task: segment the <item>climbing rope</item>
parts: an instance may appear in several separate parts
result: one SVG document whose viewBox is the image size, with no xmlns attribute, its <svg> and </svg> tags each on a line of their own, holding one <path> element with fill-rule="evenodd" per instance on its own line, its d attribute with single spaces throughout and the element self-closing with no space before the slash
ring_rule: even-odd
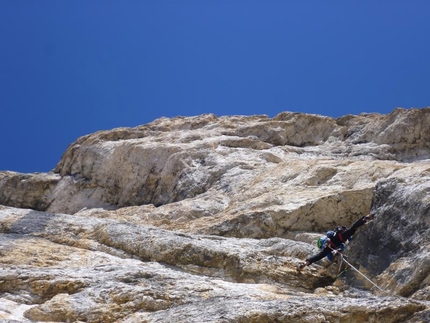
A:
<svg viewBox="0 0 430 323">
<path fill-rule="evenodd" d="M 340 255 L 342 260 L 343 261 L 349 266 L 357 272 L 369 282 L 379 290 L 387 294 L 391 294 L 387 291 L 382 289 L 365 275 L 362 273 L 355 267 L 349 262 L 345 259 L 345 257 L 342 253 L 335 249 L 330 246 L 328 247 Z"/>
</svg>

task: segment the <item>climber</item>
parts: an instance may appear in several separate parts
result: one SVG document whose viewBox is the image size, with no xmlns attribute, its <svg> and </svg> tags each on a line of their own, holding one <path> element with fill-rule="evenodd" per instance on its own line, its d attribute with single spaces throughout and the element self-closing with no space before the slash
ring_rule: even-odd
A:
<svg viewBox="0 0 430 323">
<path fill-rule="evenodd" d="M 359 227 L 363 225 L 372 220 L 373 220 L 375 214 L 376 213 L 372 212 L 366 216 L 362 217 L 358 220 L 347 230 L 346 227 L 342 226 L 337 227 L 335 231 L 327 236 L 322 247 L 322 251 L 317 254 L 310 257 L 304 262 L 299 265 L 299 270 L 311 264 L 320 260 L 326 256 L 330 254 L 334 255 L 338 252 L 343 251 L 344 245 L 346 241 L 351 239 L 352 236 Z M 332 257 L 327 257 L 332 261 Z"/>
</svg>

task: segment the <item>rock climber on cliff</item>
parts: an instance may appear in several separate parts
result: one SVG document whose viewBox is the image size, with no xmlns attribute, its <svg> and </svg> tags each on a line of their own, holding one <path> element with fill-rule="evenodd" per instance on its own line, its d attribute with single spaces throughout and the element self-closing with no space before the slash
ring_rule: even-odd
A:
<svg viewBox="0 0 430 323">
<path fill-rule="evenodd" d="M 333 255 L 340 251 L 343 251 L 344 243 L 351 238 L 358 228 L 370 221 L 374 219 L 374 212 L 372 212 L 366 216 L 364 216 L 359 219 L 348 229 L 343 226 L 336 227 L 335 231 L 329 231 L 327 235 L 324 239 L 323 243 L 320 247 L 321 251 L 319 253 L 309 257 L 304 262 L 299 265 L 299 270 L 307 266 L 320 260 L 326 256 L 331 260 Z"/>
</svg>

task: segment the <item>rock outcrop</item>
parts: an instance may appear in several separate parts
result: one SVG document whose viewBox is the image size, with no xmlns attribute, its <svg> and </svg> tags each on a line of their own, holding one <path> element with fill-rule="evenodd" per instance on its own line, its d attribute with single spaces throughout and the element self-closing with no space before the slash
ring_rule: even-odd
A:
<svg viewBox="0 0 430 323">
<path fill-rule="evenodd" d="M 0 319 L 22 322 L 347 322 L 429 322 L 430 315 L 430 108 L 417 109 L 397 109 L 387 115 L 374 114 L 350 115 L 335 119 L 323 116 L 284 112 L 273 118 L 265 116 L 225 116 L 205 115 L 193 117 L 162 118 L 135 128 L 122 128 L 99 132 L 80 138 L 69 146 L 55 169 L 48 173 L 24 174 L 0 171 Z M 377 214 L 375 220 L 359 230 L 345 252 L 354 268 L 339 276 L 340 260 L 334 265 L 325 260 L 299 271 L 297 265 L 310 254 L 318 252 L 315 243 L 318 237 L 339 224 L 349 225 L 372 209 Z"/>
</svg>

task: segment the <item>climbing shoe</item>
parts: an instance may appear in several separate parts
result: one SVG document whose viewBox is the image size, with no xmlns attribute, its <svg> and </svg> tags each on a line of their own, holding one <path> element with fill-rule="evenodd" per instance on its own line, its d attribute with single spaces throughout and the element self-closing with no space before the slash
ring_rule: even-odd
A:
<svg viewBox="0 0 430 323">
<path fill-rule="evenodd" d="M 307 262 L 303 262 L 298 265 L 298 269 L 300 270 L 304 268 L 306 266 L 310 264 L 306 261 Z"/>
<path fill-rule="evenodd" d="M 364 218 L 365 221 L 368 222 L 374 219 L 374 215 L 375 214 L 371 213 L 366 216 Z"/>
</svg>

